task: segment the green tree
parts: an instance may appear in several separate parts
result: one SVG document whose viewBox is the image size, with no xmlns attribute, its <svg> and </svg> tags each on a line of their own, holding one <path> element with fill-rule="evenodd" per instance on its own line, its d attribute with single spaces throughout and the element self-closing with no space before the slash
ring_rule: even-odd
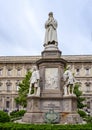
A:
<svg viewBox="0 0 92 130">
<path fill-rule="evenodd" d="M 85 117 L 86 119 L 87 114 L 86 113 L 83 109 L 86 105 L 82 102 L 86 99 L 82 97 L 82 91 L 79 90 L 80 85 L 79 84 L 75 84 L 74 91 L 75 94 L 77 98 L 77 107 L 79 115 L 84 119 Z"/>
<path fill-rule="evenodd" d="M 15 98 L 16 103 L 24 107 L 26 107 L 27 106 L 27 102 L 26 98 L 27 100 L 27 95 L 29 90 L 30 84 L 30 78 L 32 74 L 29 70 L 26 75 L 22 81 L 23 82 L 19 83 L 19 86 L 18 97 Z"/>
<path fill-rule="evenodd" d="M 80 109 L 81 109 L 86 106 L 86 105 L 82 102 L 86 99 L 82 97 L 82 91 L 79 90 L 80 85 L 79 84 L 75 84 L 74 91 L 75 94 L 77 98 L 77 108 Z"/>
</svg>

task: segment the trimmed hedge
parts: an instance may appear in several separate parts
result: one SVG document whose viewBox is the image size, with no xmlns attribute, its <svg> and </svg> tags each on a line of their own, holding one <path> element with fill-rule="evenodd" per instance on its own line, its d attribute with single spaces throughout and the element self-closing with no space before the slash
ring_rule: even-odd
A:
<svg viewBox="0 0 92 130">
<path fill-rule="evenodd" d="M 86 124 L 82 125 L 84 124 L 78 125 L 80 124 L 76 125 L 61 125 L 47 124 L 37 125 L 39 124 L 35 125 L 37 124 L 25 124 L 11 123 L 0 123 L 0 130 L 91 130 L 92 128 L 92 124 Z"/>
<path fill-rule="evenodd" d="M 21 119 L 22 117 L 22 115 L 23 117 L 26 111 L 25 110 L 21 110 L 19 111 L 12 111 L 10 114 L 10 116 L 11 122 L 17 120 Z"/>
<path fill-rule="evenodd" d="M 19 111 L 12 111 L 10 114 L 11 118 L 21 117 L 24 116 L 24 115 L 26 111 L 25 110 L 21 110 Z"/>
<path fill-rule="evenodd" d="M 8 113 L 5 112 L 0 110 L 0 122 L 5 123 L 5 122 L 9 122 L 10 121 L 10 117 L 9 117 Z"/>
<path fill-rule="evenodd" d="M 92 117 L 91 116 L 87 116 L 84 120 L 88 123 L 92 123 Z"/>
<path fill-rule="evenodd" d="M 82 110 L 78 110 L 79 115 L 83 118 L 84 118 L 88 115 Z"/>
</svg>

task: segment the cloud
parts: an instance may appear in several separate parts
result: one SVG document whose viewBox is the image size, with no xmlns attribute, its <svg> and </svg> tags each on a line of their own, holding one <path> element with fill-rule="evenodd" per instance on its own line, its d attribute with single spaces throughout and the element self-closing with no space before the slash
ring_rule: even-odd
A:
<svg viewBox="0 0 92 130">
<path fill-rule="evenodd" d="M 89 48 L 92 48 L 92 38 L 91 40 L 92 34 L 92 8 L 91 10 L 92 5 L 92 1 L 90 0 L 76 0 L 78 1 L 70 0 L 54 0 L 52 3 L 52 0 L 38 0 L 40 1 L 34 0 L 2 0 L 4 1 L 0 1 L 0 55 L 40 55 L 41 51 L 44 49 L 43 46 L 44 37 L 45 31 L 44 24 L 48 17 L 48 13 L 53 10 L 55 19 L 57 19 L 58 23 L 58 30 L 57 28 L 59 47 L 61 51 L 62 49 L 63 54 L 92 54 L 92 50 Z"/>
</svg>

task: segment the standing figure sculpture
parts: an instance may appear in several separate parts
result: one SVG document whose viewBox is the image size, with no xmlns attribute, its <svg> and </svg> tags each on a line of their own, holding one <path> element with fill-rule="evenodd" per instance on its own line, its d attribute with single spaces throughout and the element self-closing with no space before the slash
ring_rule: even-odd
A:
<svg viewBox="0 0 92 130">
<path fill-rule="evenodd" d="M 58 45 L 57 36 L 57 29 L 56 31 L 57 27 L 57 21 L 55 20 L 53 16 L 53 12 L 51 12 L 47 15 L 49 15 L 49 17 L 45 24 L 46 34 L 45 32 L 45 37 L 44 46 L 46 46 L 50 44 L 53 44 L 57 46 Z"/>
<path fill-rule="evenodd" d="M 63 75 L 64 81 L 65 82 L 64 87 L 64 95 L 69 95 L 73 94 L 74 89 L 74 85 L 75 81 L 74 77 L 71 71 L 71 67 L 72 66 L 68 65 L 66 70 Z"/>
<path fill-rule="evenodd" d="M 29 95 L 33 95 L 40 96 L 40 91 L 39 82 L 40 76 L 39 75 L 39 71 L 35 65 L 33 68 L 33 70 L 32 75 L 30 79 L 30 86 L 28 95 Z M 35 93 L 31 94 L 32 87 L 34 88 L 34 92 Z"/>
</svg>

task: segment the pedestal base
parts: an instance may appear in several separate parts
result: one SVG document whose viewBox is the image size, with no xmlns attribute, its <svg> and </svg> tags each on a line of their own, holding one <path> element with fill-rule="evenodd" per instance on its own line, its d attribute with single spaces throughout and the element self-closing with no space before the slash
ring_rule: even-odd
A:
<svg viewBox="0 0 92 130">
<path fill-rule="evenodd" d="M 82 118 L 78 115 L 80 114 L 75 113 L 71 113 L 63 112 L 61 115 L 60 125 L 61 124 L 77 124 L 82 123 Z"/>
<path fill-rule="evenodd" d="M 72 124 L 81 123 L 82 121 L 82 120 L 79 115 L 78 115 L 76 111 L 77 109 L 76 102 L 76 98 L 75 96 L 71 96 L 57 97 L 43 97 L 29 96 L 27 100 L 28 101 L 27 104 L 27 111 L 22 119 L 23 122 L 30 123 L 39 124 L 43 123 L 47 123 L 45 119 L 46 115 L 47 112 L 48 114 L 48 118 L 52 120 L 53 120 L 52 118 L 56 119 L 55 118 L 57 117 L 58 114 L 58 122 L 57 119 L 55 123 L 55 120 L 54 123 L 65 124 Z M 53 111 L 55 113 L 52 113 Z M 52 109 L 52 112 L 51 111 Z"/>
<path fill-rule="evenodd" d="M 62 53 L 59 49 L 58 51 L 58 48 L 52 50 L 48 49 L 45 49 L 42 53 L 42 58 L 60 58 Z"/>
<path fill-rule="evenodd" d="M 43 114 L 44 113 L 36 113 L 38 112 L 32 113 L 29 112 L 25 113 L 24 117 L 22 119 L 23 122 L 30 123 L 36 123 L 37 124 L 44 123 Z"/>
</svg>

